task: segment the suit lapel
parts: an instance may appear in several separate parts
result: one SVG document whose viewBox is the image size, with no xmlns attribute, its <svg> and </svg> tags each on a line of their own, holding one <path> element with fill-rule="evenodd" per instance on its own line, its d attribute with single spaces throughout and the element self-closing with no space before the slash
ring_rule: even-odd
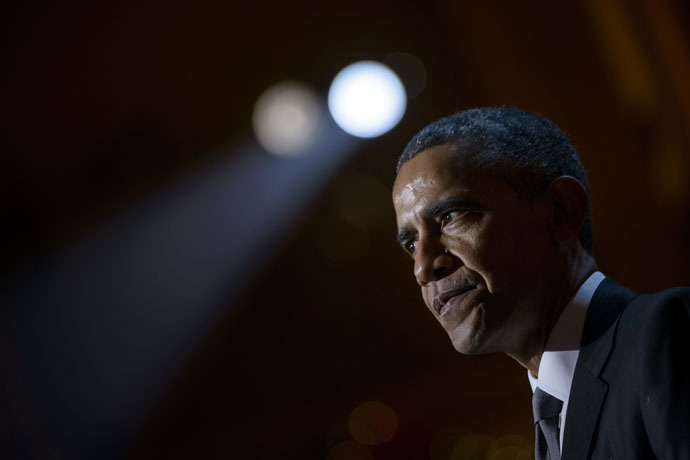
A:
<svg viewBox="0 0 690 460">
<path fill-rule="evenodd" d="M 591 443 L 608 388 L 608 384 L 599 378 L 600 374 L 612 351 L 618 321 L 621 313 L 636 294 L 607 277 L 602 282 L 594 293 L 587 312 L 578 360 L 575 369 L 568 404 L 563 445 L 563 460 L 572 460 L 587 459 L 591 449 Z"/>
<path fill-rule="evenodd" d="M 594 431 L 598 423 L 599 416 L 608 388 L 607 384 L 578 363 L 575 372 L 569 398 L 562 452 L 562 460 L 587 460 Z"/>
</svg>

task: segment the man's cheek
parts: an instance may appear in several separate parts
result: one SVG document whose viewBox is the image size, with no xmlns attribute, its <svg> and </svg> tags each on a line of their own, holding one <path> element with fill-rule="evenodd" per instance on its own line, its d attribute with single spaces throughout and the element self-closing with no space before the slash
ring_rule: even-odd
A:
<svg viewBox="0 0 690 460">
<path fill-rule="evenodd" d="M 422 297 L 424 301 L 425 304 L 429 310 L 433 312 L 432 304 L 429 292 L 426 289 L 422 288 Z"/>
</svg>

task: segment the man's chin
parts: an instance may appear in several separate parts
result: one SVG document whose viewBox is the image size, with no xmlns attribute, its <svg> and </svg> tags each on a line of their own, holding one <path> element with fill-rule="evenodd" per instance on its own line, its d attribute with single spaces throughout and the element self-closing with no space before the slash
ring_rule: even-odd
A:
<svg viewBox="0 0 690 460">
<path fill-rule="evenodd" d="M 488 353 L 492 350 L 487 350 L 483 340 L 481 340 L 481 337 L 475 336 L 468 337 L 464 336 L 458 336 L 449 333 L 452 345 L 460 353 L 466 355 L 479 355 Z"/>
</svg>

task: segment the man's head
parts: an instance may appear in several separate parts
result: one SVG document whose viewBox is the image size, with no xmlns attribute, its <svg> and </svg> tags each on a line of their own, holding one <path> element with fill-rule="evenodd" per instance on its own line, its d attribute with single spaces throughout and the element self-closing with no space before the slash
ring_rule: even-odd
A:
<svg viewBox="0 0 690 460">
<path fill-rule="evenodd" d="M 401 156 L 393 192 L 401 246 L 414 260 L 414 272 L 426 304 L 445 329 L 457 350 L 469 354 L 499 351 L 520 355 L 543 344 L 544 337 L 567 284 L 572 262 L 591 248 L 591 230 L 583 230 L 589 220 L 589 195 L 586 175 L 572 146 L 557 127 L 539 116 L 515 109 L 490 108 L 464 111 L 431 124 L 414 137 Z"/>
<path fill-rule="evenodd" d="M 590 192 L 587 174 L 575 149 L 565 134 L 555 124 L 539 115 L 516 108 L 489 107 L 465 110 L 431 123 L 412 138 L 399 158 L 396 170 L 419 153 L 431 147 L 448 143 L 456 145 L 459 151 L 472 156 L 474 172 L 501 177 L 527 196 L 542 192 L 556 178 L 562 176 L 573 176 L 583 185 L 589 198 Z M 589 206 L 587 218 L 579 236 L 583 247 L 591 254 L 593 236 Z"/>
</svg>

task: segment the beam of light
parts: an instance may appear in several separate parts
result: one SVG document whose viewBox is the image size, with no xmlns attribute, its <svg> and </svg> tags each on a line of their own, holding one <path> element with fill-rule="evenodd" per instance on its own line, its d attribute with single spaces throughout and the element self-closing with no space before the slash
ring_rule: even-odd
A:
<svg viewBox="0 0 690 460">
<path fill-rule="evenodd" d="M 315 140 L 321 121 L 322 113 L 318 98 L 312 89 L 302 83 L 293 81 L 288 81 L 274 84 L 262 93 L 255 104 L 253 115 L 253 127 L 257 140 L 267 151 L 276 155 L 290 157 L 302 154 L 309 149 Z"/>
<path fill-rule="evenodd" d="M 348 133 L 358 137 L 367 138 L 377 137 L 389 131 L 400 121 L 405 111 L 407 99 L 403 85 L 398 77 L 391 69 L 380 63 L 372 61 L 361 61 L 348 66 L 336 75 L 330 87 L 328 98 L 328 104 L 331 114 L 338 125 Z"/>
<path fill-rule="evenodd" d="M 63 251 L 55 254 L 11 284 L 0 289 L 5 314 L 0 316 L 0 346 L 12 352 L 0 354 L 2 372 L 13 377 L 4 391 L 11 396 L 11 411 L 31 411 L 22 418 L 40 421 L 28 424 L 18 421 L 15 430 L 25 430 L 30 443 L 54 443 L 46 448 L 71 458 L 106 458 L 123 449 L 144 418 L 166 392 L 169 385 L 218 318 L 229 313 L 225 309 L 272 254 L 307 209 L 312 199 L 356 147 L 356 142 L 330 122 L 324 122 L 310 154 L 288 161 L 268 155 L 251 142 L 240 146 L 219 161 L 170 186 Z M 13 407 L 32 400 L 33 409 Z"/>
</svg>

